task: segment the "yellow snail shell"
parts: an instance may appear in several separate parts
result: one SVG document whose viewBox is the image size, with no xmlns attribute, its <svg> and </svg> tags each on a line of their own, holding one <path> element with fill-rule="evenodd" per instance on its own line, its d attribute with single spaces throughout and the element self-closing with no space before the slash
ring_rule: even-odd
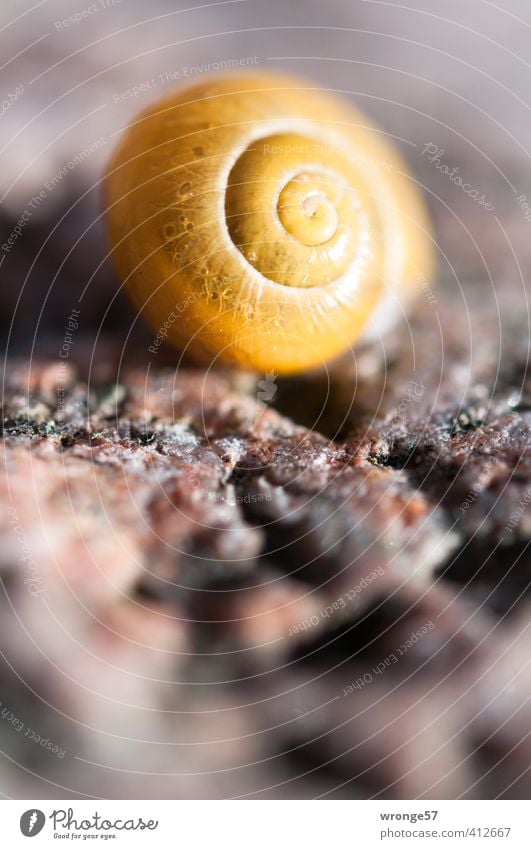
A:
<svg viewBox="0 0 531 849">
<path fill-rule="evenodd" d="M 315 367 L 336 357 L 356 343 L 368 325 L 379 330 L 432 273 L 431 235 L 423 201 L 397 151 L 348 103 L 301 80 L 268 73 L 211 80 L 175 92 L 150 107 L 127 128 L 109 166 L 105 180 L 107 226 L 114 264 L 134 303 L 157 333 L 162 329 L 168 341 L 205 362 L 220 361 L 258 370 L 288 373 Z"/>
</svg>

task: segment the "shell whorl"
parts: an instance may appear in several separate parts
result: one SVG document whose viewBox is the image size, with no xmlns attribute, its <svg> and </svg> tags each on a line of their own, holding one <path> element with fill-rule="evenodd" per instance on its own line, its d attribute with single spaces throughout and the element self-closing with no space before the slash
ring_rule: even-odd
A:
<svg viewBox="0 0 531 849">
<path fill-rule="evenodd" d="M 233 241 L 251 265 L 267 278 L 284 286 L 307 287 L 327 285 L 346 272 L 360 250 L 360 240 L 367 237 L 368 220 L 352 181 L 348 180 L 341 157 L 331 146 L 303 135 L 279 134 L 253 141 L 237 160 L 229 176 L 225 205 L 228 229 Z"/>
<path fill-rule="evenodd" d="M 290 372 L 312 367 L 335 357 L 355 342 L 389 291 L 401 298 L 414 289 L 414 279 L 430 273 L 431 253 L 423 204 L 394 149 L 352 108 L 298 80 L 271 75 L 215 80 L 174 94 L 145 113 L 127 130 L 106 175 L 107 221 L 114 263 L 135 303 L 156 330 L 177 303 L 178 317 L 167 330 L 167 339 L 204 360 L 216 358 L 242 366 Z"/>
</svg>

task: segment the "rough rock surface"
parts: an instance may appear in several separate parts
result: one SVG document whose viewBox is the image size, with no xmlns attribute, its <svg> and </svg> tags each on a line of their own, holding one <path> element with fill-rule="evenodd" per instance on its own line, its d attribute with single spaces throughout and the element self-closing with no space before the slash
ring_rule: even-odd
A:
<svg viewBox="0 0 531 849">
<path fill-rule="evenodd" d="M 84 380 L 70 364 L 10 361 L 5 372 L 2 459 L 2 578 L 5 592 L 1 622 L 7 710 L 67 751 L 59 758 L 3 722 L 0 727 L 8 757 L 4 780 L 37 795 L 154 796 L 230 796 L 441 797 L 522 796 L 529 792 L 530 727 L 525 705 L 531 691 L 525 647 L 528 615 L 530 464 L 526 453 L 530 417 L 525 376 L 525 320 L 515 311 L 503 356 L 486 342 L 471 363 L 463 328 L 446 318 L 456 312 L 451 291 L 437 290 L 438 321 L 445 328 L 443 373 L 430 326 L 435 314 L 421 305 L 410 324 L 390 334 L 386 352 L 396 352 L 385 368 L 377 346 L 368 346 L 327 374 L 279 382 L 276 406 L 291 409 L 289 418 L 256 399 L 255 378 L 195 369 L 114 365 L 108 353 Z M 488 338 L 489 309 L 482 309 L 481 288 L 469 288 L 467 304 Z M 309 428 L 293 421 L 311 418 L 322 382 L 331 388 L 322 416 Z M 405 339 L 412 332 L 416 368 Z"/>
</svg>

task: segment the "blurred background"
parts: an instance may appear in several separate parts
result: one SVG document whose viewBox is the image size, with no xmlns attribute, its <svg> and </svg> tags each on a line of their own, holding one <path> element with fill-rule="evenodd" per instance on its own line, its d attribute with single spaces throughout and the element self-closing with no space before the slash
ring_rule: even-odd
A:
<svg viewBox="0 0 531 849">
<path fill-rule="evenodd" d="M 495 283 L 504 275 L 520 276 L 528 268 L 524 247 L 530 225 L 517 198 L 530 193 L 529 146 L 531 115 L 527 97 L 529 82 L 528 46 L 530 30 L 527 3 L 512 0 L 502 7 L 486 1 L 404 4 L 374 0 L 321 3 L 241 0 L 204 4 L 144 3 L 133 0 L 99 0 L 91 5 L 49 0 L 34 5 L 6 0 L 1 10 L 3 114 L 0 180 L 2 243 L 36 194 L 46 195 L 30 209 L 19 244 L 5 258 L 2 268 L 2 330 L 16 318 L 10 345 L 44 344 L 50 327 L 61 326 L 82 291 L 84 322 L 131 322 L 124 300 L 113 300 L 116 289 L 109 274 L 101 225 L 100 178 L 118 134 L 137 112 L 171 88 L 237 63 L 256 71 L 278 68 L 307 75 L 322 85 L 343 93 L 369 114 L 402 149 L 417 179 L 425 185 L 437 226 L 442 272 L 447 277 L 485 275 Z M 440 163 L 454 169 L 494 207 L 490 214 L 477 215 L 479 206 L 422 154 L 427 144 L 441 151 Z"/>
<path fill-rule="evenodd" d="M 404 483 L 397 463 L 387 465 L 393 495 L 381 505 L 377 469 L 359 498 L 376 506 L 361 542 L 342 550 L 330 568 L 351 569 L 354 551 L 363 553 L 354 582 L 391 561 L 405 538 L 402 566 L 425 562 L 444 570 L 457 539 L 476 542 L 454 567 L 466 593 L 452 607 L 444 593 L 411 614 L 410 589 L 360 624 L 360 644 L 379 643 L 331 682 L 330 674 L 352 660 L 353 643 L 341 638 L 303 662 L 291 644 L 285 653 L 268 648 L 290 624 L 314 613 L 324 599 L 301 601 L 288 580 L 278 596 L 249 595 L 250 627 L 235 638 L 216 632 L 211 597 L 177 599 L 171 611 L 157 592 L 140 585 L 140 572 L 172 569 L 168 553 L 149 536 L 134 511 L 149 513 L 154 534 L 188 550 L 178 563 L 181 582 L 195 584 L 192 556 L 210 558 L 211 591 L 235 556 L 272 568 L 258 525 L 276 516 L 230 517 L 222 536 L 195 535 L 157 500 L 165 468 L 150 489 L 149 470 L 133 457 L 141 438 L 129 422 L 159 405 L 172 452 L 181 436 L 166 402 L 167 384 L 129 384 L 128 426 L 112 419 L 120 404 L 119 390 L 96 391 L 97 414 L 116 435 L 123 456 L 101 455 L 87 474 L 84 393 L 71 373 L 67 414 L 73 427 L 56 452 L 49 447 L 49 400 L 57 375 L 43 369 L 67 343 L 68 367 L 110 383 L 123 363 L 146 371 L 150 333 L 136 318 L 110 270 L 102 224 L 101 175 L 118 137 L 137 112 L 174 87 L 235 66 L 257 72 L 279 69 L 307 76 L 356 103 L 400 147 L 431 208 L 439 256 L 437 307 L 417 333 L 420 363 L 428 361 L 442 325 L 448 346 L 429 367 L 442 385 L 443 398 L 459 407 L 469 380 L 472 354 L 479 354 L 479 387 L 463 418 L 445 431 L 446 412 L 434 417 L 426 463 L 457 433 L 464 440 L 480 419 L 477 408 L 501 373 L 500 406 L 526 378 L 528 357 L 527 282 L 531 268 L 531 73 L 530 68 L 531 8 L 526 0 L 446 0 L 224 0 L 205 4 L 185 0 L 3 0 L 0 9 L 0 329 L 10 410 L 31 394 L 32 429 L 14 428 L 2 476 L 2 587 L 1 792 L 12 797 L 315 797 L 528 795 L 529 725 L 524 708 L 531 693 L 526 650 L 529 522 L 522 520 L 531 498 L 520 460 L 526 454 L 528 430 L 503 416 L 481 444 L 492 488 L 461 511 L 475 480 L 485 490 L 484 466 L 477 465 L 449 507 L 445 476 L 458 455 L 438 466 L 434 488 L 422 485 L 423 466 Z M 426 637 L 402 688 L 390 677 L 358 692 L 355 709 L 363 717 L 352 726 L 353 705 L 336 694 L 387 658 L 411 631 L 433 620 L 440 623 L 439 644 Z M 239 440 L 243 428 L 231 404 L 247 404 L 245 378 L 211 386 L 212 415 L 226 416 Z M 480 589 L 471 577 L 496 546 L 496 532 L 516 509 L 519 545 L 505 548 Z M 46 615 L 35 615 L 35 598 L 16 583 L 20 559 L 38 597 L 40 575 L 47 579 Z M 359 420 L 374 404 L 375 367 L 370 360 L 359 396 Z M 201 427 L 192 383 L 182 388 L 182 419 Z M 388 533 L 388 520 L 403 496 L 408 512 L 400 538 Z M 442 659 L 425 673 L 422 692 L 407 678 L 440 650 Z M 338 529 L 317 511 L 307 521 L 330 538 Z M 383 411 L 392 423 L 406 392 L 397 377 L 393 404 Z M 504 569 L 514 568 L 515 585 L 490 597 Z M 512 495 L 489 525 L 483 521 L 497 500 L 496 488 Z M 508 628 L 490 637 L 492 625 L 519 601 Z M 299 431 L 277 421 L 271 439 L 298 438 Z M 295 598 L 291 619 L 266 615 Z M 471 669 L 466 660 L 477 644 L 486 649 Z M 229 459 L 237 453 L 237 437 L 222 446 Z M 477 450 L 463 440 L 458 461 Z M 175 362 L 172 354 L 161 352 L 156 367 Z M 55 484 L 64 464 L 68 492 Z M 444 676 L 453 676 L 441 693 L 432 693 Z M 403 614 L 406 625 L 396 635 L 392 629 Z M 452 176 L 458 174 L 471 189 L 466 193 Z M 311 558 L 319 536 L 300 557 Z M 26 453 L 29 436 L 39 456 Z M 531 406 L 517 398 L 522 416 Z M 400 338 L 391 359 L 399 363 Z"/>
</svg>

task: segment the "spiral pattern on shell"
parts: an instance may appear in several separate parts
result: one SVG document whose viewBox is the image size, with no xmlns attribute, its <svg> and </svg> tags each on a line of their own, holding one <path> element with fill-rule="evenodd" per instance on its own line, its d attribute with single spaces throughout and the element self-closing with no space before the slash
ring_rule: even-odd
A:
<svg viewBox="0 0 531 849">
<path fill-rule="evenodd" d="M 429 228 L 422 200 L 395 149 L 352 106 L 300 80 L 273 75 L 212 80 L 174 93 L 137 118 L 126 132 L 109 166 L 105 181 L 108 232 L 115 266 L 133 300 L 156 332 L 164 325 L 167 340 L 204 361 L 220 360 L 244 367 L 287 373 L 317 366 L 341 354 L 358 339 L 368 325 L 378 328 L 392 317 L 431 273 L 432 258 Z"/>
</svg>

